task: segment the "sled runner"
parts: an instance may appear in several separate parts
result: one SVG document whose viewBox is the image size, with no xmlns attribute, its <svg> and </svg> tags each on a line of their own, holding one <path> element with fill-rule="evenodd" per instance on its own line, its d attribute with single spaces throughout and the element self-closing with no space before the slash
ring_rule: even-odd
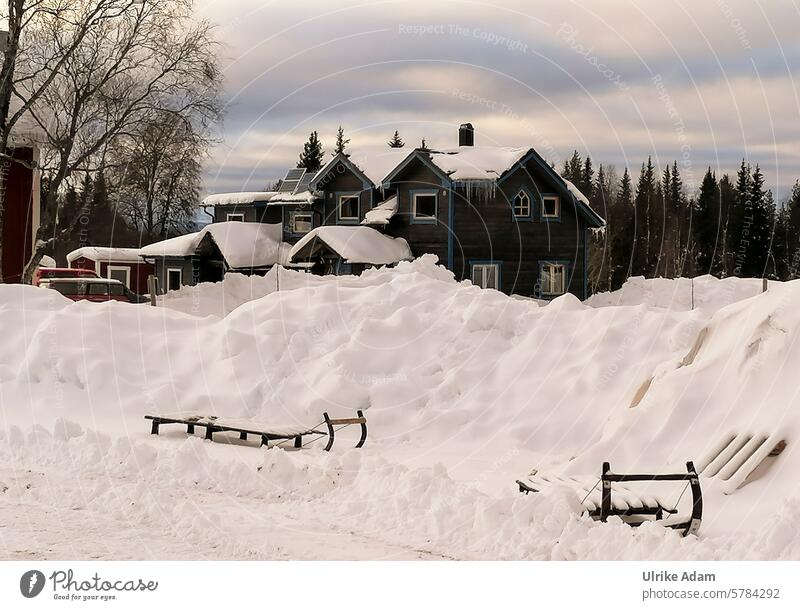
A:
<svg viewBox="0 0 800 610">
<path fill-rule="evenodd" d="M 646 520 L 662 521 L 664 526 L 679 530 L 684 536 L 697 533 L 702 519 L 702 494 L 698 475 L 692 462 L 686 463 L 687 473 L 649 474 L 621 474 L 611 472 L 609 463 L 604 461 L 600 478 L 595 480 L 570 477 L 544 477 L 534 471 L 525 482 L 518 479 L 519 491 L 525 493 L 538 492 L 546 486 L 562 485 L 573 488 L 579 496 L 587 514 L 594 519 L 605 522 L 609 516 L 618 516 L 627 523 L 633 526 L 638 526 Z M 686 482 L 686 486 L 672 506 L 658 495 L 634 493 L 630 488 L 619 484 L 634 482 L 658 482 L 660 481 Z M 677 516 L 677 507 L 687 488 L 691 488 L 692 498 L 692 508 L 690 516 L 682 519 Z"/>
<path fill-rule="evenodd" d="M 269 441 L 280 441 L 279 445 L 289 440 L 293 440 L 295 448 L 303 448 L 305 436 L 315 436 L 304 445 L 307 446 L 323 437 L 327 437 L 327 443 L 324 450 L 328 451 L 333 447 L 336 431 L 351 425 L 361 425 L 361 437 L 356 445 L 357 449 L 364 445 L 367 435 L 366 419 L 362 411 L 358 409 L 357 417 L 333 419 L 327 413 L 323 413 L 323 421 L 312 428 L 301 426 L 271 426 L 250 421 L 193 414 L 153 415 L 146 415 L 145 419 L 152 420 L 151 434 L 158 435 L 162 424 L 176 424 L 185 425 L 187 434 L 194 434 L 196 427 L 205 428 L 205 439 L 213 440 L 214 433 L 225 432 L 238 433 L 241 440 L 247 440 L 249 436 L 260 437 L 262 447 L 268 445 Z M 325 424 L 327 430 L 317 430 Z"/>
</svg>

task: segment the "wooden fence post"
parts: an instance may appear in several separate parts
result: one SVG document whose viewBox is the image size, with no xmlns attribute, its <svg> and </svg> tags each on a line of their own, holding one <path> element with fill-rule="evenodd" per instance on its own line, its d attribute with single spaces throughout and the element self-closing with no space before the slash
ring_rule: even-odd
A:
<svg viewBox="0 0 800 610">
<path fill-rule="evenodd" d="M 157 306 L 157 302 L 156 298 L 157 294 L 157 286 L 158 284 L 157 277 L 153 275 L 149 275 L 147 280 L 148 288 L 150 296 L 150 302 L 151 306 Z"/>
</svg>

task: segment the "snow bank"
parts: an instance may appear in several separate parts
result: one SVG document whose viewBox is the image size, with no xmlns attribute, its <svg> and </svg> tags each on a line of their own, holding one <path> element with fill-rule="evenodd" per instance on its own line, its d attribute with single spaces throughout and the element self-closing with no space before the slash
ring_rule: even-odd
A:
<svg viewBox="0 0 800 610">
<path fill-rule="evenodd" d="M 692 309 L 700 309 L 710 313 L 738 301 L 762 294 L 762 279 L 732 277 L 721 279 L 708 275 L 704 275 L 694 278 L 678 278 L 674 279 L 660 278 L 645 279 L 642 275 L 629 278 L 619 290 L 594 294 L 586 300 L 586 304 L 595 307 L 644 304 L 653 307 L 665 308 L 680 311 L 688 311 Z M 769 286 L 780 286 L 780 282 L 769 281 Z"/>
<path fill-rule="evenodd" d="M 117 303 L 73 303 L 51 291 L 24 286 L 0 286 L 0 401 L 1 405 L 0 479 L 12 492 L 0 496 L 0 507 L 29 504 L 69 513 L 73 505 L 97 520 L 111 515 L 134 530 L 152 531 L 152 524 L 203 544 L 210 523 L 223 557 L 328 557 L 311 542 L 290 553 L 274 530 L 259 543 L 252 534 L 267 521 L 306 531 L 348 533 L 338 556 L 349 556 L 355 545 L 370 557 L 394 551 L 458 558 L 800 559 L 800 536 L 792 524 L 800 514 L 795 478 L 799 468 L 800 400 L 792 374 L 800 357 L 800 282 L 771 286 L 769 292 L 716 310 L 677 311 L 644 305 L 588 306 L 567 294 L 544 307 L 460 282 L 428 256 L 390 269 L 370 269 L 359 277 L 317 277 L 290 271 L 195 288 L 211 301 L 236 297 L 205 318 L 170 309 Z M 700 539 L 686 539 L 655 525 L 633 530 L 615 521 L 603 526 L 581 517 L 573 493 L 557 488 L 532 496 L 518 495 L 513 481 L 532 468 L 552 474 L 597 475 L 603 460 L 618 471 L 680 469 L 687 459 L 706 466 L 729 437 L 743 461 L 785 441 L 785 448 L 770 466 L 743 480 L 734 459 L 702 475 L 706 512 Z M 189 438 L 177 429 L 152 438 L 142 416 L 151 412 L 191 411 L 286 424 L 315 425 L 324 409 L 337 416 L 365 407 L 371 435 L 364 451 L 349 451 L 345 434 L 332 452 L 263 450 Z M 665 493 L 677 499 L 680 488 Z"/>
</svg>

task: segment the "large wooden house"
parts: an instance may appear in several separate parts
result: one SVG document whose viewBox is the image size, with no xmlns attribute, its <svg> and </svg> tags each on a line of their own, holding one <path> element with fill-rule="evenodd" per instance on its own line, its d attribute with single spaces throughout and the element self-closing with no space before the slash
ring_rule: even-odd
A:
<svg viewBox="0 0 800 610">
<path fill-rule="evenodd" d="M 588 296 L 587 268 L 589 232 L 605 225 L 575 186 L 562 178 L 534 149 L 474 146 L 474 133 L 471 123 L 459 127 L 459 147 L 451 149 L 388 149 L 339 153 L 313 175 L 301 169 L 291 170 L 277 192 L 212 195 L 204 201 L 216 221 L 249 221 L 282 224 L 283 240 L 294 245 L 289 255 L 289 263 L 313 263 L 316 270 L 327 273 L 359 273 L 363 266 L 385 264 L 431 252 L 460 279 L 467 278 L 481 287 L 545 299 L 569 292 L 583 299 Z M 375 257 L 365 256 L 364 251 L 375 252 Z M 331 226 L 342 227 L 333 233 Z"/>
</svg>

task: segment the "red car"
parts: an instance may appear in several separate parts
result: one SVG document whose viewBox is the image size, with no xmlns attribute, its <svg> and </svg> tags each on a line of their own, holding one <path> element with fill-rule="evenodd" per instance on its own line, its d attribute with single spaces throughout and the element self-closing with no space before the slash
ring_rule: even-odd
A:
<svg viewBox="0 0 800 610">
<path fill-rule="evenodd" d="M 87 300 L 93 302 L 103 302 L 112 300 L 133 303 L 144 303 L 148 299 L 131 291 L 119 280 L 100 278 L 94 277 L 66 278 L 53 278 L 43 282 L 42 286 L 55 290 L 73 301 Z"/>
<path fill-rule="evenodd" d="M 93 271 L 87 269 L 77 268 L 72 268 L 40 267 L 35 272 L 32 283 L 35 286 L 39 286 L 44 282 L 51 279 L 62 278 L 98 278 L 99 276 Z"/>
</svg>

